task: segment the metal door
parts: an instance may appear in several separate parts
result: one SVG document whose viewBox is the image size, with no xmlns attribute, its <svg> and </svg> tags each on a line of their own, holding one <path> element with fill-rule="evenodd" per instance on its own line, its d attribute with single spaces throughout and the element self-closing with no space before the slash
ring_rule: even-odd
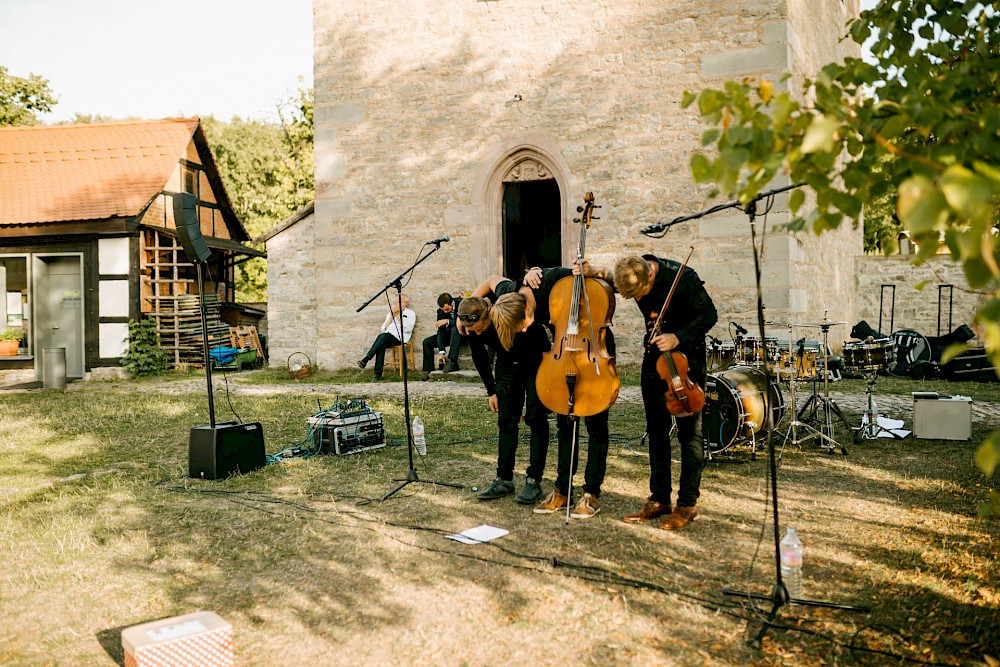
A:
<svg viewBox="0 0 1000 667">
<path fill-rule="evenodd" d="M 36 281 L 35 289 L 36 301 L 35 325 L 36 337 L 36 370 L 41 368 L 40 356 L 45 347 L 66 348 L 66 374 L 72 378 L 82 378 L 84 374 L 84 340 L 82 258 L 78 255 L 36 256 L 34 264 Z"/>
</svg>

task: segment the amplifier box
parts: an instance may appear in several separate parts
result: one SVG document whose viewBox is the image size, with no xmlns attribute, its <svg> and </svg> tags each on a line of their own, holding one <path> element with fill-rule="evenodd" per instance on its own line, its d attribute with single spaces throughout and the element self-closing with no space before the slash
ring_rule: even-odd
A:
<svg viewBox="0 0 1000 667">
<path fill-rule="evenodd" d="M 221 423 L 212 428 L 209 424 L 190 428 L 189 447 L 189 478 L 223 479 L 235 474 L 244 474 L 265 466 L 266 458 L 262 428 L 260 423 Z"/>
<path fill-rule="evenodd" d="M 145 623 L 125 629 L 121 635 L 126 667 L 167 667 L 175 665 L 210 667 L 230 667 L 234 664 L 232 626 L 213 612 L 197 612 Z"/>
<path fill-rule="evenodd" d="M 935 392 L 914 392 L 913 397 L 913 429 L 914 437 L 923 439 L 968 440 L 971 436 L 971 399 L 966 397 L 939 397 Z"/>
<path fill-rule="evenodd" d="M 344 455 L 384 447 L 386 434 L 381 413 L 369 411 L 364 413 L 348 415 L 333 412 L 319 413 L 309 418 L 308 422 L 313 436 L 313 448 L 319 447 L 319 452 L 327 454 Z"/>
</svg>

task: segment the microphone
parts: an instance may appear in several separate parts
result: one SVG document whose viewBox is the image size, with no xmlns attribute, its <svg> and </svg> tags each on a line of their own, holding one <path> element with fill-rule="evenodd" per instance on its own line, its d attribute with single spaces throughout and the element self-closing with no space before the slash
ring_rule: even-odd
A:
<svg viewBox="0 0 1000 667">
<path fill-rule="evenodd" d="M 424 244 L 427 245 L 434 244 L 438 244 L 445 242 L 450 242 L 450 235 L 445 235 L 429 241 Z"/>
<path fill-rule="evenodd" d="M 737 335 L 743 335 L 747 334 L 747 330 L 738 324 L 734 322 L 730 322 L 735 326 L 737 333 Z"/>
</svg>

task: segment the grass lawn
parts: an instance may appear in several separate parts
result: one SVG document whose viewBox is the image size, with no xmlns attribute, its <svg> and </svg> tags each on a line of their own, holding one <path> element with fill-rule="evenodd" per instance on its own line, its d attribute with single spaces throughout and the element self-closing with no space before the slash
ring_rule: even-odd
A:
<svg viewBox="0 0 1000 667">
<path fill-rule="evenodd" d="M 476 382 L 411 382 L 411 410 L 427 424 L 428 454 L 414 462 L 421 479 L 461 483 L 462 489 L 415 483 L 379 503 L 408 470 L 401 382 L 367 383 L 372 371 L 352 370 L 293 381 L 279 370 L 229 376 L 230 394 L 215 392 L 218 418 L 262 422 L 269 454 L 302 442 L 316 407 L 358 395 L 383 414 L 392 444 L 350 456 L 297 458 L 221 482 L 186 478 L 188 428 L 209 421 L 201 375 L 125 383 L 74 384 L 68 392 L 36 391 L 0 394 L 0 611 L 0 665 L 123 665 L 120 631 L 141 622 L 202 610 L 214 611 L 233 624 L 237 665 L 816 665 L 977 664 L 1000 656 L 1000 587 L 997 520 L 975 516 L 996 479 L 985 480 L 973 462 L 974 450 L 1000 418 L 974 423 L 972 441 L 874 439 L 851 447 L 850 456 L 830 455 L 813 443 L 785 448 L 778 474 L 781 527 L 795 526 L 805 546 L 805 598 L 872 607 L 869 613 L 789 605 L 782 608 L 758 650 L 744 641 L 771 605 L 722 595 L 724 587 L 770 594 L 774 568 L 767 459 L 709 464 L 703 475 L 700 519 L 679 534 L 621 522 L 649 493 L 642 406 L 625 392 L 611 413 L 612 443 L 600 514 L 587 522 L 534 514 L 510 498 L 482 503 L 470 489 L 493 479 L 496 454 L 496 423 Z M 510 534 L 489 544 L 469 546 L 442 537 L 481 524 L 506 528 Z M 970 394 L 977 402 L 1000 401 L 999 385 L 931 383 L 934 391 Z M 926 384 L 886 378 L 876 392 L 902 394 L 928 388 Z M 836 390 L 864 395 L 864 380 L 837 382 Z M 543 486 L 549 491 L 557 462 L 554 441 Z M 516 484 L 523 482 L 527 442 L 519 450 Z M 635 369 L 622 369 L 626 385 L 636 384 Z"/>
</svg>

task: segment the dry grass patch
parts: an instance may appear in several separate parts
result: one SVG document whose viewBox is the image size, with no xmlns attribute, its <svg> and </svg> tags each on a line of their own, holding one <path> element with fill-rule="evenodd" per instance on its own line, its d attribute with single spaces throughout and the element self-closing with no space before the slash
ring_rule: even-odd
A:
<svg viewBox="0 0 1000 667">
<path fill-rule="evenodd" d="M 429 455 L 415 462 L 421 479 L 461 483 L 462 491 L 423 483 L 409 485 L 386 502 L 378 502 L 408 470 L 407 451 L 399 445 L 351 456 L 298 459 L 226 481 L 187 480 L 187 428 L 208 421 L 203 394 L 167 384 L 85 386 L 63 394 L 40 392 L 5 395 L 6 415 L 0 418 L 0 450 L 8 464 L 0 473 L 0 602 L 5 614 L 0 665 L 97 665 L 121 663 L 120 630 L 144 621 L 207 608 L 234 624 L 239 665 L 471 665 L 475 664 L 724 665 L 898 664 L 899 659 L 969 665 L 1000 652 L 997 524 L 974 516 L 989 485 L 972 464 L 973 442 L 877 440 L 851 446 L 851 456 L 829 456 L 813 444 L 785 448 L 779 473 L 781 524 L 795 526 L 806 544 L 806 597 L 873 607 L 870 614 L 786 606 L 759 651 L 744 644 L 748 620 L 762 612 L 721 594 L 723 587 L 769 593 L 773 566 L 766 459 L 739 465 L 712 463 L 704 473 L 701 518 L 679 534 L 619 521 L 647 496 L 648 465 L 639 443 L 643 428 L 641 406 L 624 399 L 611 413 L 613 440 L 600 516 L 567 524 L 561 516 L 538 516 L 512 500 L 476 501 L 470 485 L 484 486 L 495 475 L 495 424 L 480 394 L 436 396 L 431 388 L 413 397 L 412 412 L 425 417 Z M 308 415 L 345 394 L 284 382 L 272 392 L 259 382 L 216 403 L 225 418 L 231 405 L 244 420 L 261 421 L 271 453 L 302 440 Z M 397 443 L 405 436 L 400 398 L 383 386 L 369 397 Z M 508 528 L 511 534 L 490 544 L 466 547 L 442 536 L 484 523 Z M 549 490 L 556 465 L 553 442 L 544 487 Z M 977 424 L 975 438 L 983 437 L 988 425 Z M 517 470 L 527 464 L 524 445 Z"/>
</svg>

